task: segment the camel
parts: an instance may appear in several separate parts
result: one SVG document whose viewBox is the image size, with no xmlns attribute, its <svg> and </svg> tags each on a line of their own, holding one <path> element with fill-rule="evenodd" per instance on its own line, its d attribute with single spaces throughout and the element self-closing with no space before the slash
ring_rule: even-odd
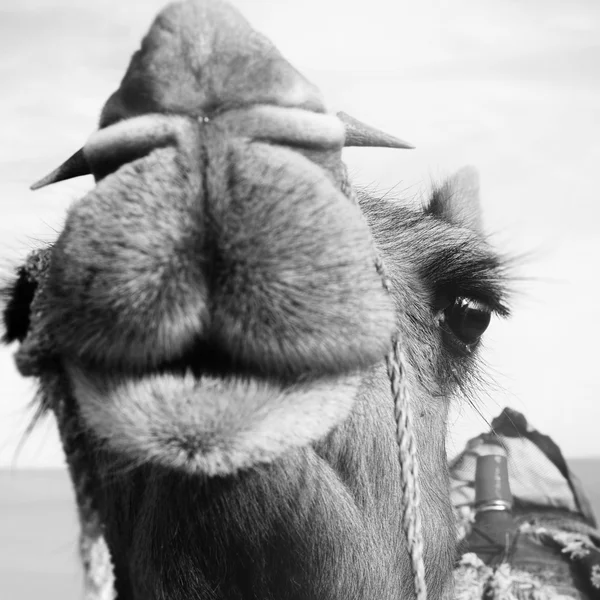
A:
<svg viewBox="0 0 600 600">
<path fill-rule="evenodd" d="M 80 150 L 34 187 L 92 173 L 97 186 L 71 206 L 58 240 L 30 256 L 7 290 L 5 342 L 20 341 L 16 362 L 22 374 L 39 378 L 40 411 L 52 410 L 58 419 L 82 517 L 84 564 L 97 559 L 99 539 L 111 559 L 113 592 L 119 600 L 260 599 L 392 599 L 412 597 L 415 567 L 404 521 L 407 475 L 399 459 L 394 398 L 408 391 L 405 422 L 415 446 L 407 446 L 418 467 L 421 500 L 414 505 L 425 581 L 419 597 L 441 598 L 450 593 L 457 549 L 445 447 L 449 403 L 477 379 L 479 343 L 493 315 L 508 315 L 504 262 L 486 240 L 481 221 L 476 171 L 466 167 L 437 187 L 421 209 L 353 189 L 340 156 L 344 145 L 407 147 L 402 141 L 328 109 L 319 90 L 294 69 L 233 7 L 220 0 L 190 0 L 168 6 L 159 14 L 133 58 L 118 90 L 105 102 L 97 130 Z"/>
</svg>

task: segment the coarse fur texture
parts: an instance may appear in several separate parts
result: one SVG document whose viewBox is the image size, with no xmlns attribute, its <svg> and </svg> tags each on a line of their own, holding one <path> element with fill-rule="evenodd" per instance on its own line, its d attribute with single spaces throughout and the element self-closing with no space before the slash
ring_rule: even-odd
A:
<svg viewBox="0 0 600 600">
<path fill-rule="evenodd" d="M 448 489 L 445 442 L 449 401 L 474 378 L 479 335 L 466 344 L 454 331 L 464 323 L 447 310 L 473 302 L 477 313 L 506 315 L 502 262 L 487 243 L 481 229 L 476 174 L 467 168 L 438 188 L 423 211 L 363 195 L 354 202 L 340 157 L 345 138 L 339 121 L 327 112 L 319 93 L 228 5 L 214 0 L 197 0 L 171 5 L 157 18 L 117 92 L 107 101 L 99 126 L 80 154 L 96 177 L 97 187 L 71 207 L 58 241 L 42 252 L 44 279 L 32 284 L 24 268 L 10 290 L 5 316 L 7 341 L 21 340 L 16 362 L 24 375 L 59 377 L 67 399 L 79 408 L 98 483 L 96 502 L 113 559 L 119 600 L 259 599 L 393 599 L 412 596 L 411 566 L 402 533 L 401 479 L 392 402 L 384 360 L 393 333 L 398 330 L 405 351 L 421 480 L 426 573 L 429 598 L 442 598 L 450 583 L 456 536 Z M 385 291 L 374 264 L 381 256 L 392 284 L 392 297 Z"/>
</svg>

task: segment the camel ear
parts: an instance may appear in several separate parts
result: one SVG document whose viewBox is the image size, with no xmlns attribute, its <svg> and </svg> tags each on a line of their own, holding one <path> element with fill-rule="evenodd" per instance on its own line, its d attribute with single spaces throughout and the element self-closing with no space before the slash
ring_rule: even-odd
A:
<svg viewBox="0 0 600 600">
<path fill-rule="evenodd" d="M 6 298 L 6 302 L 3 314 L 4 328 L 5 330 L 2 339 L 3 343 L 9 344 L 17 340 L 21 342 L 24 340 L 29 330 L 31 305 L 37 288 L 37 282 L 31 275 L 26 267 L 23 266 L 18 269 L 16 279 L 3 290 L 3 294 Z"/>
<path fill-rule="evenodd" d="M 357 119 L 343 112 L 338 112 L 337 117 L 343 122 L 345 129 L 345 147 L 383 147 L 405 149 L 414 149 L 414 146 L 402 140 L 384 132 L 363 123 Z"/>
<path fill-rule="evenodd" d="M 434 190 L 429 204 L 425 212 L 436 216 L 453 224 L 469 228 L 479 234 L 483 233 L 480 197 L 479 173 L 474 167 L 466 166 L 459 170 L 445 181 L 444 184 Z"/>
</svg>

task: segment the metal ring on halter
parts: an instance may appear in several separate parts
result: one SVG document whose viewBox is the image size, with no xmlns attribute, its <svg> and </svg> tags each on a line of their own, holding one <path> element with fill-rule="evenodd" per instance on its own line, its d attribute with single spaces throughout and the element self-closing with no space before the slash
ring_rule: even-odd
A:
<svg viewBox="0 0 600 600">
<path fill-rule="evenodd" d="M 482 503 L 474 507 L 478 513 L 484 512 L 495 511 L 511 511 L 511 503 L 507 501 L 503 500 L 494 500 L 494 501 Z"/>
</svg>

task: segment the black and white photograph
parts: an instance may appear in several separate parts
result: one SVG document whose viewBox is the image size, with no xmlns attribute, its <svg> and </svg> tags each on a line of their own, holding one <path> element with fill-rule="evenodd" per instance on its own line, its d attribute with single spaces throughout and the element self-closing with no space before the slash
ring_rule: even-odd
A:
<svg viewBox="0 0 600 600">
<path fill-rule="evenodd" d="M 596 0 L 315 1 L 219 0 L 0 0 L 0 600 L 600 600 L 600 202 L 597 197 L 600 156 L 600 3 Z"/>
</svg>

